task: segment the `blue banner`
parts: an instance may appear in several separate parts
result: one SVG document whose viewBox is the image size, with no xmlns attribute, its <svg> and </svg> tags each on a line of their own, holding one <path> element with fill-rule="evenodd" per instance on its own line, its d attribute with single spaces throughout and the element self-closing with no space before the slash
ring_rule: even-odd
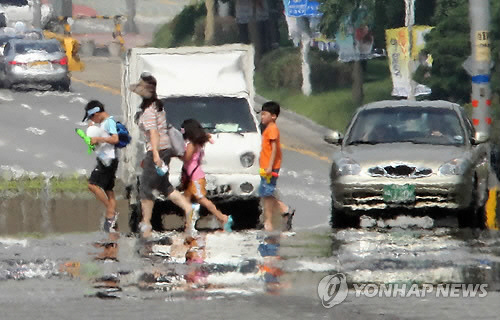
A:
<svg viewBox="0 0 500 320">
<path fill-rule="evenodd" d="M 286 15 L 292 17 L 318 17 L 323 14 L 319 11 L 319 2 L 311 0 L 284 0 L 285 6 Z"/>
</svg>

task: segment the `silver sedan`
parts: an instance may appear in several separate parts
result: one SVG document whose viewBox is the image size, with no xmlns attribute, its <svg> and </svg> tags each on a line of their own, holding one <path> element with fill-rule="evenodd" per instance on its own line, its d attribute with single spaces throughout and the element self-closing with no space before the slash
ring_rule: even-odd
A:
<svg viewBox="0 0 500 320">
<path fill-rule="evenodd" d="M 331 180 L 332 206 L 331 222 L 333 227 L 346 227 L 359 225 L 359 217 L 365 214 L 380 215 L 405 211 L 427 214 L 433 207 L 440 210 L 433 210 L 439 213 L 450 212 L 456 215 L 461 226 L 478 227 L 484 226 L 484 206 L 487 199 L 487 184 L 489 165 L 489 149 L 487 143 L 480 143 L 474 139 L 474 129 L 470 120 L 459 105 L 444 101 L 413 101 L 402 100 L 375 102 L 359 108 L 354 115 L 347 129 L 345 137 L 338 132 L 334 132 L 327 138 L 328 142 L 341 145 L 339 151 L 334 154 L 330 176 Z"/>
<path fill-rule="evenodd" d="M 14 39 L 8 41 L 4 48 L 4 55 L 0 57 L 0 81 L 4 88 L 10 88 L 16 85 L 25 84 L 49 84 L 56 88 L 64 91 L 68 91 L 70 86 L 70 77 L 68 69 L 68 60 L 64 51 L 57 40 L 36 40 Z"/>
</svg>

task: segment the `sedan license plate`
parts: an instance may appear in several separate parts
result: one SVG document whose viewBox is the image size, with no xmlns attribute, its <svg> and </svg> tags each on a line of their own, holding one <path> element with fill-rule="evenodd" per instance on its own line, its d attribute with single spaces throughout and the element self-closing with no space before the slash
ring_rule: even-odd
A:
<svg viewBox="0 0 500 320">
<path fill-rule="evenodd" d="M 406 184 L 404 185 L 396 185 L 393 184 L 389 185 L 385 185 L 383 189 L 383 194 L 384 202 L 389 203 L 407 203 L 415 201 L 415 185 Z"/>
<path fill-rule="evenodd" d="M 47 66 L 50 63 L 47 61 L 35 61 L 33 62 L 32 62 L 28 64 L 30 68 L 31 67 L 38 68 Z"/>
</svg>

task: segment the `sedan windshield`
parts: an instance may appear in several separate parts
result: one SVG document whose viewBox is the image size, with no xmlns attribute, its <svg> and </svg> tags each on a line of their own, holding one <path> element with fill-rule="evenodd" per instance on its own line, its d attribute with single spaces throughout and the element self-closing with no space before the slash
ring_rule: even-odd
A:
<svg viewBox="0 0 500 320">
<path fill-rule="evenodd" d="M 428 107 L 390 107 L 386 108 L 381 108 L 364 110 L 359 113 L 354 122 L 346 140 L 346 145 L 409 142 L 419 144 L 458 145 L 463 145 L 465 142 L 465 132 L 462 127 L 458 114 L 454 111 L 449 109 Z"/>
<path fill-rule="evenodd" d="M 167 120 L 179 129 L 184 120 L 191 118 L 198 120 L 206 130 L 213 133 L 222 132 L 242 133 L 245 132 L 256 132 L 257 130 L 246 99 L 241 98 L 219 97 L 183 97 L 179 98 L 167 98 L 162 100 L 167 114 Z"/>
</svg>

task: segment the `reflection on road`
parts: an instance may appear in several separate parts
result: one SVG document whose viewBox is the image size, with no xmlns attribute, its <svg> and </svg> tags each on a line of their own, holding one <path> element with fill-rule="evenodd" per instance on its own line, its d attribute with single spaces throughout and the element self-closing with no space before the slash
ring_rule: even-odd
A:
<svg viewBox="0 0 500 320">
<path fill-rule="evenodd" d="M 337 230 L 325 229 L 301 230 L 295 233 L 270 234 L 253 230 L 229 233 L 219 232 L 201 233 L 193 237 L 180 232 L 162 233 L 148 241 L 124 234 L 111 234 L 100 240 L 102 233 L 79 235 L 68 234 L 40 239 L 0 239 L 0 247 L 4 249 L 0 261 L 0 280 L 13 280 L 57 277 L 79 279 L 91 287 L 84 296 L 108 299 L 145 299 L 157 297 L 167 301 L 178 299 L 212 299 L 238 295 L 252 295 L 259 294 L 284 295 L 295 294 L 307 287 L 314 293 L 319 281 L 325 274 L 345 273 L 349 283 L 427 283 L 431 284 L 450 283 L 488 283 L 488 291 L 500 289 L 500 233 L 496 231 L 481 231 L 466 229 L 444 228 L 425 229 L 419 228 L 374 228 Z"/>
</svg>

